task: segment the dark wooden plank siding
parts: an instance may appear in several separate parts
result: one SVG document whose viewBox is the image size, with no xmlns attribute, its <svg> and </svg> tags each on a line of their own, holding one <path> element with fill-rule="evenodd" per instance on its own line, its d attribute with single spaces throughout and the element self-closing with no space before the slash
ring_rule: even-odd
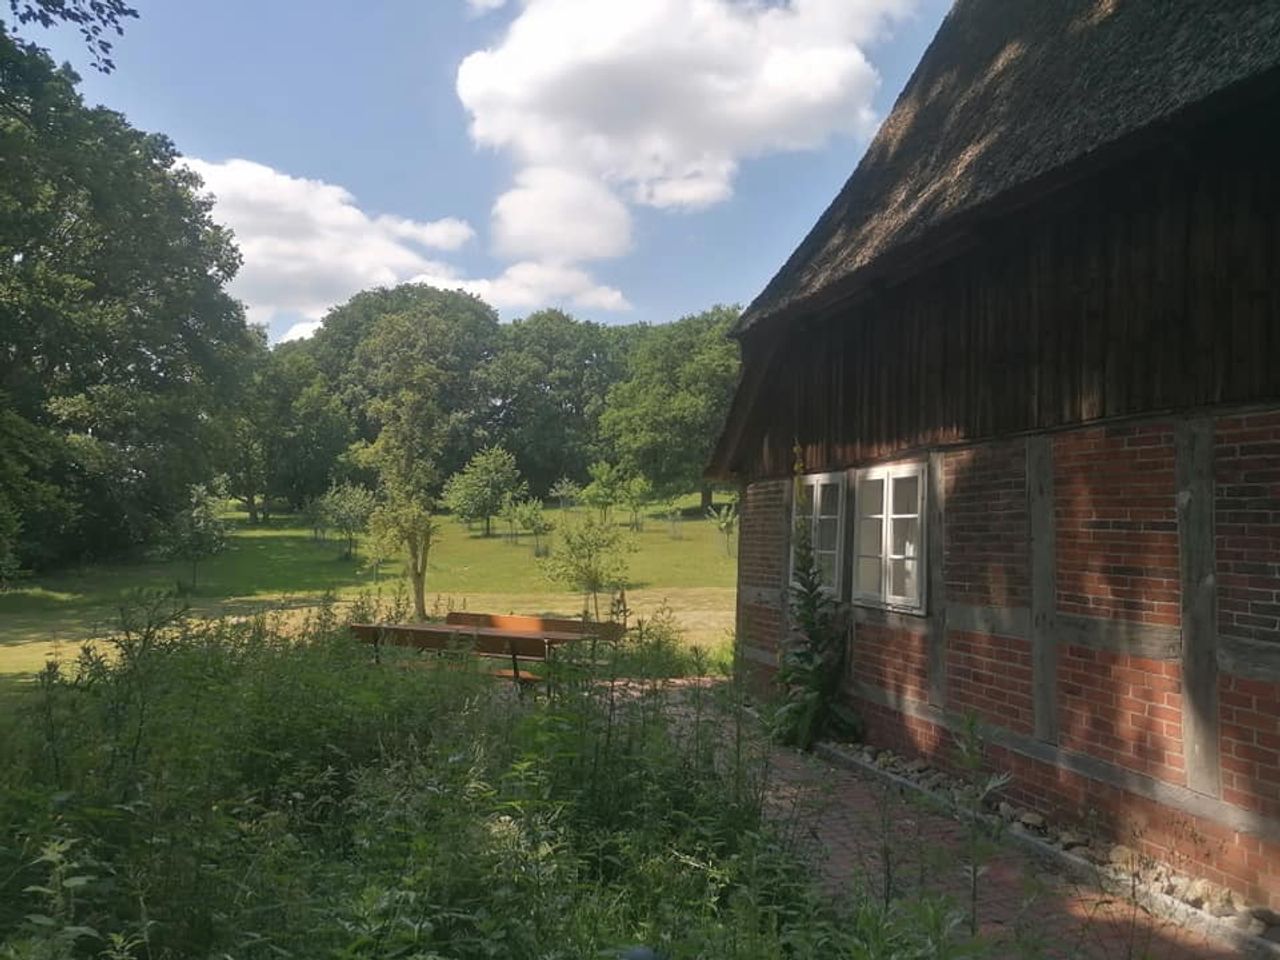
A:
<svg viewBox="0 0 1280 960">
<path fill-rule="evenodd" d="M 830 318 L 752 335 L 783 338 L 771 359 L 733 461 L 723 465 L 739 476 L 776 476 L 790 472 L 797 442 L 806 470 L 834 469 L 885 458 L 901 451 L 1162 411 L 1280 399 L 1280 176 L 1280 133 L 1255 124 L 1213 131 L 1194 144 L 1165 148 L 1126 169 L 1079 186 L 975 239 L 968 251 L 897 286 L 873 291 Z"/>
</svg>

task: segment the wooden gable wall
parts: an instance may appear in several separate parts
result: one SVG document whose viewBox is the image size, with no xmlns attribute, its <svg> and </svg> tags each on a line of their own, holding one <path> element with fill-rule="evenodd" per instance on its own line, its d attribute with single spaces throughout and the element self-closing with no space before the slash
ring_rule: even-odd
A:
<svg viewBox="0 0 1280 960">
<path fill-rule="evenodd" d="M 743 479 L 790 474 L 798 441 L 806 471 L 841 468 L 882 459 L 907 450 L 1030 432 L 1151 412 L 1280 399 L 1280 131 L 1254 113 L 1210 130 L 1194 142 L 1163 147 L 1104 177 L 1087 181 L 973 239 L 968 252 L 896 286 L 874 291 L 820 322 L 787 321 L 777 333 L 755 332 L 744 346 L 748 377 L 763 377 L 731 460 L 722 466 Z M 765 370 L 749 368 L 767 354 Z"/>
</svg>

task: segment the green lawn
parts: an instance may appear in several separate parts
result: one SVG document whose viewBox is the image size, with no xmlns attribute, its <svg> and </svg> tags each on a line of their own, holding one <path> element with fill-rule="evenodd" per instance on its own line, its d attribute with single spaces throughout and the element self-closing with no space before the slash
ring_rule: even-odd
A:
<svg viewBox="0 0 1280 960">
<path fill-rule="evenodd" d="M 227 551 L 200 566 L 198 590 L 188 601 L 199 614 L 242 614 L 280 605 L 307 606 L 327 590 L 348 599 L 366 590 L 394 591 L 401 578 L 399 562 L 383 565 L 378 581 L 364 554 L 353 561 L 340 559 L 341 545 L 335 540 L 317 541 L 291 517 L 274 517 L 268 526 L 250 527 L 242 515 L 231 516 L 236 528 Z M 168 561 L 91 566 L 35 580 L 0 594 L 0 674 L 28 674 L 38 670 L 49 657 L 72 657 L 82 641 L 113 620 L 120 603 L 137 588 L 170 588 L 189 575 L 186 566 Z M 632 587 L 627 594 L 631 607 L 642 615 L 666 600 L 678 615 L 692 642 L 715 643 L 732 627 L 736 558 L 726 553 L 723 537 L 711 522 L 691 515 L 678 525 L 679 539 L 672 538 L 669 522 L 657 515 L 646 518 L 644 529 L 636 535 L 638 551 L 630 556 Z M 426 586 L 440 607 L 502 612 L 578 614 L 582 598 L 548 581 L 534 558 L 529 537 L 514 543 L 500 536 L 497 522 L 492 537 L 485 538 L 452 520 L 445 520 L 443 537 L 433 550 Z"/>
</svg>

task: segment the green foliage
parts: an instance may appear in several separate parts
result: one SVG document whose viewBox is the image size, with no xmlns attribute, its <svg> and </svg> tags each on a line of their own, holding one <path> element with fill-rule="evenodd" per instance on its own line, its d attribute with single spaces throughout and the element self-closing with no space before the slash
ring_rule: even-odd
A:
<svg viewBox="0 0 1280 960">
<path fill-rule="evenodd" d="M 0 421 L 0 462 L 20 464 L 0 485 L 16 484 L 38 494 L 29 498 L 0 488 L 1 512 L 19 515 L 5 525 L 19 564 L 36 568 L 130 551 L 152 540 L 186 501 L 189 485 L 211 477 L 219 418 L 237 391 L 245 360 L 263 347 L 244 322 L 242 308 L 223 289 L 241 262 L 229 234 L 213 222 L 198 176 L 178 163 L 178 153 L 165 137 L 134 130 L 117 112 L 86 106 L 75 88 L 79 78 L 33 46 L 15 40 L 0 32 L 0 276 Z M 41 3 L 23 9 L 94 17 L 115 10 L 115 4 Z"/>
<path fill-rule="evenodd" d="M 465 468 L 450 478 L 445 486 L 444 502 L 457 517 L 466 522 L 483 521 L 485 537 L 491 535 L 491 519 L 502 511 L 505 504 L 523 497 L 528 487 L 522 480 L 513 455 L 499 447 L 490 447 L 482 450 L 472 457 Z"/>
<path fill-rule="evenodd" d="M 797 862 L 761 819 L 755 759 L 739 760 L 732 771 L 717 769 L 707 745 L 715 743 L 708 705 L 697 737 L 675 736 L 669 720 L 677 706 L 656 693 L 627 698 L 610 683 L 562 683 L 556 700 L 510 697 L 508 688 L 467 669 L 443 669 L 388 650 L 379 665 L 323 611 L 292 638 L 268 621 L 203 625 L 153 603 L 117 640 L 113 658 L 85 657 L 75 677 L 50 671 L 0 748 L 0 957 L 96 956 L 105 946 L 121 956 L 279 956 L 390 957 L 597 956 L 645 940 L 678 955 L 720 956 L 749 929 L 761 943 L 781 943 L 778 925 L 803 926 L 821 916 Z M 667 666 L 633 645 L 626 661 L 641 679 Z"/>
<path fill-rule="evenodd" d="M 724 539 L 726 555 L 732 555 L 732 538 L 738 522 L 737 502 L 730 502 L 719 507 L 712 506 L 707 508 L 706 513 L 707 517 L 716 527 Z"/>
<path fill-rule="evenodd" d="M 622 338 L 614 329 L 575 319 L 559 310 L 541 310 L 502 327 L 491 359 L 476 371 L 489 403 L 476 428 L 487 442 L 511 450 L 535 493 L 556 496 L 549 488 L 560 477 L 582 478 L 587 464 L 600 453 L 599 422 L 610 387 L 623 376 L 625 350 Z"/>
<path fill-rule="evenodd" d="M 603 592 L 623 589 L 627 586 L 629 569 L 627 554 L 636 550 L 634 540 L 619 528 L 589 515 L 579 522 L 562 526 L 556 550 L 542 561 L 548 578 L 582 594 L 594 612 L 595 619 L 600 620 L 599 595 Z"/>
<path fill-rule="evenodd" d="M 375 542 L 387 555 L 402 549 L 406 557 L 405 570 L 413 589 L 415 617 L 419 620 L 428 619 L 425 603 L 426 577 L 431 549 L 440 534 L 440 522 L 433 516 L 431 503 L 414 497 L 411 492 L 384 487 L 384 500 L 374 510 L 370 519 L 370 528 Z"/>
<path fill-rule="evenodd" d="M 105 74 L 115 69 L 110 56 L 113 46 L 106 35 L 123 33 L 122 20 L 136 18 L 138 13 L 121 0 L 9 0 L 10 12 L 19 24 L 35 24 L 47 28 L 59 23 L 67 23 L 77 27 L 94 60 L 94 67 Z"/>
<path fill-rule="evenodd" d="M 188 506 L 174 517 L 169 533 L 168 550 L 171 556 L 189 563 L 191 576 L 189 588 L 193 593 L 197 588 L 197 571 L 199 562 L 215 555 L 225 549 L 229 529 L 219 510 L 221 493 L 219 488 L 210 488 L 202 484 L 195 484 L 190 488 Z"/>
<path fill-rule="evenodd" d="M 554 522 L 546 515 L 542 502 L 536 499 L 526 499 L 515 504 L 515 516 L 517 524 L 521 530 L 531 535 L 534 541 L 533 550 L 535 557 L 545 556 L 546 550 L 545 539 L 554 528 Z"/>
<path fill-rule="evenodd" d="M 621 501 L 627 477 L 621 468 L 606 461 L 596 461 L 589 466 L 590 482 L 582 489 L 579 498 L 582 503 L 598 511 L 601 521 L 607 521 L 612 508 Z"/>
<path fill-rule="evenodd" d="M 562 477 L 549 488 L 549 496 L 558 500 L 560 509 L 566 511 L 577 504 L 582 492 L 581 486 L 567 477 Z"/>
<path fill-rule="evenodd" d="M 611 388 L 600 424 L 603 438 L 615 451 L 627 473 L 647 476 L 661 493 L 682 493 L 697 487 L 731 400 L 739 369 L 738 346 L 726 335 L 741 311 L 735 306 L 717 306 L 705 312 L 646 330 L 628 356 L 626 378 Z"/>
<path fill-rule="evenodd" d="M 332 486 L 322 497 L 322 511 L 329 524 L 344 537 L 346 545 L 343 557 L 349 559 L 355 556 L 358 535 L 366 528 L 377 504 L 376 496 L 367 488 L 357 484 L 343 483 Z"/>
<path fill-rule="evenodd" d="M 630 515 L 629 524 L 631 529 L 638 532 L 643 528 L 643 512 L 652 502 L 654 498 L 653 484 L 644 476 L 637 475 L 630 477 L 620 488 L 620 500 L 627 508 Z"/>
<path fill-rule="evenodd" d="M 790 590 L 793 630 L 783 641 L 776 681 L 782 699 L 770 718 L 773 735 L 782 742 L 807 750 L 821 737 L 833 734 L 852 736 L 861 730 L 859 719 L 839 699 L 839 689 L 845 678 L 846 645 L 834 598 L 822 582 L 814 557 L 808 527 L 797 523 L 794 535 L 794 568 Z"/>
</svg>

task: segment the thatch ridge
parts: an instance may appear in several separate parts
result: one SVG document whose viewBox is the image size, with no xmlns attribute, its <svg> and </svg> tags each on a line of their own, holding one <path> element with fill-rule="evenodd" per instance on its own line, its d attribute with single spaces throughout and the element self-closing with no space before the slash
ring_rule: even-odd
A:
<svg viewBox="0 0 1280 960">
<path fill-rule="evenodd" d="M 1157 127 L 1202 102 L 1280 70 L 1280 3 L 1273 0 L 957 0 L 850 179 L 795 252 L 741 317 L 738 330 L 814 307 L 837 291 L 842 297 L 855 291 L 860 276 L 871 277 L 902 251 L 920 249 L 960 218 L 1030 186 L 1051 187 L 1055 175 L 1148 128 Z"/>
</svg>

